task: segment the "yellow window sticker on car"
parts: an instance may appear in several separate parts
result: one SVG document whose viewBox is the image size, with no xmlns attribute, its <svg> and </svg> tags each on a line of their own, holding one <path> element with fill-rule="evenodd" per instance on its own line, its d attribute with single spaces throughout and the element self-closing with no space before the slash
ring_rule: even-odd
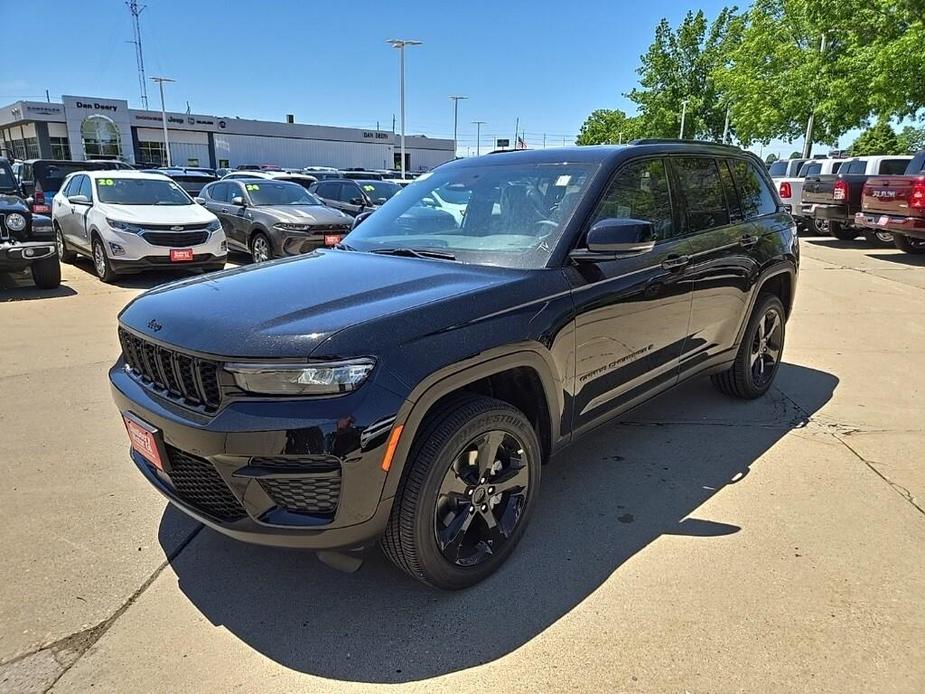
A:
<svg viewBox="0 0 925 694">
<path fill-rule="evenodd" d="M 98 181 L 98 185 L 105 186 L 110 186 L 114 185 L 114 183 L 113 179 L 112 179 L 106 178 L 108 179 L 99 179 Z"/>
<path fill-rule="evenodd" d="M 246 184 L 245 187 L 247 191 L 255 191 L 259 190 L 259 185 L 255 184 Z"/>
<path fill-rule="evenodd" d="M 368 184 L 362 186 L 364 191 L 368 192 L 372 192 L 375 190 L 375 186 Z"/>
</svg>

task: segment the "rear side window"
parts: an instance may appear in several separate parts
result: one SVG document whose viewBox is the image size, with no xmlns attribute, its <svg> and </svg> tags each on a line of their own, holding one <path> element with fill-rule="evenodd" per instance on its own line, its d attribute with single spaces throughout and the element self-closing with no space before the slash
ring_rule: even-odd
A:
<svg viewBox="0 0 925 694">
<path fill-rule="evenodd" d="M 879 171 L 878 173 L 884 175 L 902 175 L 905 171 L 908 165 L 908 160 L 900 159 L 888 159 L 880 162 Z"/>
<path fill-rule="evenodd" d="M 843 172 L 841 173 L 852 174 L 862 174 L 866 173 L 866 169 L 867 165 L 866 161 L 856 160 L 848 163 Z"/>
<path fill-rule="evenodd" d="M 774 162 L 773 162 L 769 168 L 769 174 L 773 177 L 782 177 L 786 175 L 788 164 L 787 160 L 779 160 Z"/>
<path fill-rule="evenodd" d="M 668 179 L 664 161 L 660 159 L 651 159 L 628 163 L 619 170 L 599 204 L 592 218 L 592 223 L 605 218 L 626 218 L 637 219 L 652 222 L 657 240 L 665 239 L 674 235 L 674 229 Z"/>
<path fill-rule="evenodd" d="M 833 174 L 838 173 L 841 167 L 843 162 L 834 162 L 832 168 L 832 172 Z"/>
<path fill-rule="evenodd" d="M 800 173 L 800 177 L 804 177 L 816 175 L 820 174 L 822 169 L 821 163 L 808 163 L 810 164 L 805 164 L 803 168 Z"/>
<path fill-rule="evenodd" d="M 672 160 L 678 179 L 682 199 L 681 204 L 684 214 L 686 233 L 699 232 L 729 224 L 729 216 L 717 161 L 711 158 L 695 157 L 679 157 Z"/>
<path fill-rule="evenodd" d="M 734 164 L 733 160 L 720 160 L 719 165 L 720 176 L 725 193 L 726 200 L 731 222 L 741 221 L 744 217 L 737 191 L 731 171 Z"/>
<path fill-rule="evenodd" d="M 755 165 L 745 160 L 738 159 L 733 161 L 733 172 L 745 219 L 750 219 L 764 215 L 775 213 L 777 209 L 777 202 L 774 194 L 767 184 Z"/>
</svg>

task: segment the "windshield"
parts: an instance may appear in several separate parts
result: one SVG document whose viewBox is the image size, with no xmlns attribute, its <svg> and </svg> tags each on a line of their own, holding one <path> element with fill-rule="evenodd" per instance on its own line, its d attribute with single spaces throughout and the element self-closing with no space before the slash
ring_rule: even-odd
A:
<svg viewBox="0 0 925 694">
<path fill-rule="evenodd" d="M 396 194 L 402 190 L 402 187 L 397 184 L 385 181 L 371 180 L 363 180 L 358 182 L 365 194 L 376 204 L 382 204 L 393 197 Z"/>
<path fill-rule="evenodd" d="M 787 170 L 788 166 L 788 162 L 784 160 L 779 160 L 772 163 L 769 169 L 770 176 L 775 177 L 781 177 L 786 175 Z"/>
<path fill-rule="evenodd" d="M 100 202 L 123 205 L 185 205 L 194 203 L 176 182 L 166 180 L 131 178 L 117 178 L 100 178 L 96 180 L 97 195 Z"/>
<path fill-rule="evenodd" d="M 597 167 L 583 164 L 553 164 L 484 165 L 443 169 L 413 183 L 355 228 L 343 241 L 348 248 L 364 251 L 375 251 L 395 248 L 438 251 L 451 254 L 462 262 L 517 268 L 537 268 L 544 267 Z"/>
<path fill-rule="evenodd" d="M 260 179 L 245 183 L 245 187 L 253 204 L 257 206 L 272 205 L 322 205 L 321 201 L 298 184 L 284 181 L 272 181 Z"/>
</svg>

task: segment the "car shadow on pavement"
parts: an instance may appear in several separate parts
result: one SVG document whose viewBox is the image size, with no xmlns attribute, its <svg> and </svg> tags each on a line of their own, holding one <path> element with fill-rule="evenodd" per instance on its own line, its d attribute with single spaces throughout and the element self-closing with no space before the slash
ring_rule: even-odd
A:
<svg viewBox="0 0 925 694">
<path fill-rule="evenodd" d="M 309 553 L 243 545 L 206 528 L 171 564 L 181 591 L 213 625 L 221 626 L 253 648 L 287 668 L 328 678 L 367 683 L 404 683 L 466 669 L 500 658 L 524 645 L 574 609 L 619 571 L 625 562 L 664 534 L 708 538 L 736 533 L 740 527 L 690 515 L 727 485 L 742 482 L 753 464 L 789 431 L 800 427 L 829 400 L 839 381 L 833 374 L 784 363 L 777 384 L 785 384 L 792 398 L 775 389 L 760 400 L 742 403 L 715 393 L 707 380 L 697 380 L 630 413 L 620 422 L 605 426 L 569 448 L 543 469 L 543 485 L 530 528 L 507 564 L 483 583 L 462 592 L 443 592 L 427 588 L 394 569 L 378 551 L 372 551 L 358 573 L 343 574 L 326 567 Z M 175 526 L 176 509 L 167 506 L 161 528 Z"/>
<path fill-rule="evenodd" d="M 0 283 L 0 303 L 23 301 L 74 296 L 78 294 L 76 290 L 69 286 L 62 284 L 58 287 L 53 289 L 41 289 L 32 284 L 30 279 L 30 283 L 15 284 L 11 285 L 4 283 Z"/>
<path fill-rule="evenodd" d="M 902 265 L 909 266 L 925 267 L 925 254 L 893 253 L 870 253 L 869 257 Z"/>
<path fill-rule="evenodd" d="M 149 271 L 132 274 L 119 275 L 111 284 L 119 288 L 147 290 L 169 282 L 198 275 L 202 272 L 198 270 L 186 270 L 179 268 L 175 270 L 161 271 Z M 94 280 L 99 282 L 91 260 L 79 256 L 71 265 L 76 268 L 86 273 Z"/>
</svg>

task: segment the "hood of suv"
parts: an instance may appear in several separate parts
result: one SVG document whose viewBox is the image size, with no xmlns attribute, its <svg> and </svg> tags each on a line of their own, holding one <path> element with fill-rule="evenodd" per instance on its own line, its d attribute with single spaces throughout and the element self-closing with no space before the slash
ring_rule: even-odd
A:
<svg viewBox="0 0 925 694">
<path fill-rule="evenodd" d="M 353 221 L 351 217 L 337 210 L 321 205 L 280 205 L 278 206 L 259 206 L 252 209 L 259 213 L 265 214 L 273 218 L 274 222 L 294 224 L 327 225 L 336 224 L 349 224 Z"/>
<path fill-rule="evenodd" d="M 319 251 L 307 255 L 186 279 L 151 290 L 131 302 L 119 316 L 122 323 L 137 332 L 182 349 L 225 357 L 264 358 L 305 358 L 329 336 L 346 328 L 371 321 L 387 322 L 387 317 L 419 307 L 517 281 L 525 271 L 470 265 L 452 262 L 341 251 Z M 421 332 L 432 330 L 434 326 L 421 324 Z"/>
<path fill-rule="evenodd" d="M 200 205 L 196 204 L 184 205 L 122 205 L 103 203 L 98 203 L 99 210 L 108 218 L 138 224 L 167 225 L 180 225 L 207 224 L 216 219 L 213 214 Z"/>
</svg>

